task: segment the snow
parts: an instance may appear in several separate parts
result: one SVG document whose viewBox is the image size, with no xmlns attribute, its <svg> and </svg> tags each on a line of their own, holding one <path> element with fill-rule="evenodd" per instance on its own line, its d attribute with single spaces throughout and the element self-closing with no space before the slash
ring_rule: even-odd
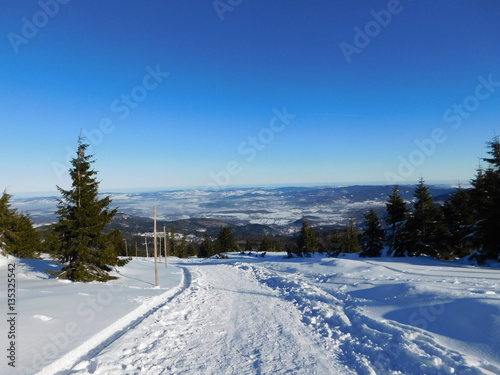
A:
<svg viewBox="0 0 500 375">
<path fill-rule="evenodd" d="M 500 269 L 496 267 L 479 267 L 457 262 L 447 262 L 426 258 L 359 258 L 356 253 L 330 259 L 317 253 L 310 258 L 283 259 L 283 254 L 268 253 L 265 257 L 229 254 L 229 259 L 184 259 L 170 258 L 168 267 L 160 264 L 160 287 L 154 287 L 154 266 L 151 258 L 135 258 L 118 272 L 119 279 L 106 283 L 69 283 L 48 277 L 43 271 L 59 267 L 48 259 L 34 260 L 0 259 L 1 274 L 6 274 L 8 262 L 16 262 L 18 329 L 16 369 L 7 366 L 5 357 L 0 362 L 0 373 L 5 374 L 373 374 L 500 374 Z M 2 306 L 7 306 L 6 293 L 7 286 L 5 281 L 0 288 Z M 6 319 L 2 319 L 0 330 L 7 332 Z"/>
</svg>

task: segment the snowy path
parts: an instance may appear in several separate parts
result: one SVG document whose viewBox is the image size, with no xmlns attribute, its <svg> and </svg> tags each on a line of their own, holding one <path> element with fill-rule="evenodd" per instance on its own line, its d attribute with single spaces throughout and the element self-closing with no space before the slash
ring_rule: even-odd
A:
<svg viewBox="0 0 500 375">
<path fill-rule="evenodd" d="M 312 336 L 309 328 L 301 323 L 301 314 L 290 303 L 280 299 L 275 291 L 262 285 L 251 275 L 243 270 L 229 265 L 208 265 L 190 266 L 193 276 L 192 284 L 177 298 L 158 310 L 140 324 L 107 347 L 95 358 L 81 362 L 74 367 L 70 374 L 257 374 L 343 374 L 351 373 L 335 359 L 335 350 L 326 350 L 319 337 Z"/>
<path fill-rule="evenodd" d="M 158 296 L 138 299 L 144 302 L 135 310 L 104 329 L 95 330 L 94 335 L 72 351 L 44 368 L 40 374 L 74 375 L 141 374 L 198 374 L 203 375 L 291 374 L 432 375 L 457 374 L 461 375 L 500 374 L 499 348 L 500 308 L 499 288 L 500 270 L 465 266 L 428 259 L 364 260 L 355 257 L 340 259 L 324 258 L 320 255 L 301 259 L 284 259 L 280 254 L 258 257 L 231 254 L 231 258 L 223 260 L 175 260 L 165 276 L 172 277 L 182 273 L 182 282 Z M 135 261 L 132 270 L 153 265 L 143 261 Z M 142 292 L 146 290 L 126 288 L 120 293 Z"/>
</svg>

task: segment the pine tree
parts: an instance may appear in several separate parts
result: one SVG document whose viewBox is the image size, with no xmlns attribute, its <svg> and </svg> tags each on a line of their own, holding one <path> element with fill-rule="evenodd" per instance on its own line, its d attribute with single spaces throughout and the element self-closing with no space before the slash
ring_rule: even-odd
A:
<svg viewBox="0 0 500 375">
<path fill-rule="evenodd" d="M 273 243 L 271 239 L 268 235 L 264 235 L 259 246 L 258 250 L 262 252 L 268 252 L 273 251 Z"/>
<path fill-rule="evenodd" d="M 332 257 L 337 257 L 342 251 L 343 235 L 337 232 L 329 237 L 328 239 L 327 250 L 326 249 L 327 256 Z"/>
<path fill-rule="evenodd" d="M 409 242 L 408 245 L 408 255 L 413 256 L 417 256 L 426 255 L 439 258 L 444 257 L 444 253 L 447 252 L 445 245 L 446 233 L 446 229 L 443 222 L 443 217 L 441 211 L 435 206 L 433 197 L 429 194 L 429 189 L 425 184 L 424 180 L 420 179 L 419 183 L 416 188 L 414 194 L 415 199 L 414 208 L 408 221 Z"/>
<path fill-rule="evenodd" d="M 9 247 L 9 252 L 20 258 L 39 258 L 39 255 L 42 249 L 42 244 L 40 235 L 35 229 L 29 215 L 25 214 L 16 214 L 13 219 L 13 231 L 16 235 L 16 240 L 11 243 Z"/>
<path fill-rule="evenodd" d="M 387 213 L 386 222 L 387 228 L 385 232 L 385 236 L 386 242 L 389 248 L 389 254 L 396 257 L 401 257 L 405 255 L 406 248 L 408 241 L 407 223 L 408 209 L 406 203 L 399 193 L 399 188 L 395 185 L 386 205 Z"/>
<path fill-rule="evenodd" d="M 345 234 L 342 240 L 342 252 L 349 253 L 353 253 L 360 252 L 361 249 L 359 241 L 359 231 L 355 227 L 353 220 L 349 220 L 348 224 L 346 226 L 345 230 Z"/>
<path fill-rule="evenodd" d="M 0 199 L 0 246 L 6 254 L 8 253 L 20 258 L 38 258 L 39 254 L 42 250 L 42 244 L 40 235 L 35 229 L 29 215 L 18 213 L 17 210 L 11 208 L 10 199 L 13 197 L 5 191 Z"/>
<path fill-rule="evenodd" d="M 212 240 L 208 232 L 205 232 L 204 236 L 199 249 L 198 256 L 198 257 L 205 258 L 211 257 L 214 253 L 214 248 Z"/>
<path fill-rule="evenodd" d="M 92 157 L 86 154 L 87 146 L 80 137 L 78 144 L 77 156 L 71 161 L 72 167 L 69 172 L 72 180 L 72 187 L 68 190 L 57 187 L 62 196 L 59 200 L 57 213 L 60 219 L 53 227 L 59 243 L 56 257 L 62 263 L 67 264 L 62 268 L 59 278 L 85 282 L 92 281 L 106 281 L 112 279 L 108 272 L 115 266 L 124 266 L 128 261 L 119 259 L 116 247 L 111 236 L 104 231 L 116 213 L 116 209 L 110 211 L 109 207 L 111 200 L 109 196 L 99 199 L 98 194 L 98 182 L 96 178 L 96 172 L 90 168 L 93 162 Z"/>
<path fill-rule="evenodd" d="M 309 224 L 306 218 L 303 218 L 302 227 L 296 242 L 296 254 L 300 256 L 310 256 L 310 253 L 316 252 L 318 249 L 318 241 L 316 237 L 316 234 L 314 230 Z"/>
<path fill-rule="evenodd" d="M 473 232 L 473 227 L 476 221 L 473 211 L 471 195 L 469 191 L 459 187 L 449 200 L 445 202 L 442 208 L 447 228 L 447 235 L 446 242 L 449 249 L 450 256 L 461 258 L 471 253 L 473 249 L 472 237 L 469 235 Z"/>
<path fill-rule="evenodd" d="M 244 251 L 249 253 L 253 251 L 253 248 L 249 240 L 247 239 L 245 243 L 245 246 Z"/>
<path fill-rule="evenodd" d="M 176 238 L 176 234 L 175 227 L 172 225 L 170 230 L 168 248 L 168 253 L 172 256 L 178 256 L 178 242 Z"/>
<path fill-rule="evenodd" d="M 189 243 L 188 241 L 187 252 L 187 257 L 197 256 L 198 250 L 195 244 L 191 241 Z"/>
<path fill-rule="evenodd" d="M 183 234 L 179 245 L 178 245 L 176 253 L 176 256 L 180 258 L 187 258 L 188 256 L 188 250 L 187 235 L 185 234 Z"/>
<path fill-rule="evenodd" d="M 12 230 L 13 225 L 12 221 L 13 221 L 14 212 L 11 208 L 10 200 L 12 196 L 5 191 L 0 199 L 0 247 L 5 256 L 10 252 L 8 249 L 10 244 L 14 242 L 18 238 L 16 234 Z"/>
<path fill-rule="evenodd" d="M 368 213 L 365 216 L 365 230 L 361 237 L 361 244 L 362 250 L 360 254 L 361 257 L 381 257 L 381 252 L 384 246 L 384 231 L 381 227 L 379 219 L 377 215 L 373 209 L 370 209 Z"/>
<path fill-rule="evenodd" d="M 472 193 L 474 210 L 478 220 L 475 225 L 474 240 L 478 251 L 471 255 L 471 259 L 476 259 L 479 263 L 483 263 L 489 259 L 500 261 L 500 157 L 500 140 L 496 136 L 488 145 L 490 149 L 488 152 L 492 157 L 482 159 L 488 163 L 488 167 L 483 170 L 479 170 L 476 177 L 472 182 L 473 188 Z"/>
<path fill-rule="evenodd" d="M 221 227 L 215 243 L 215 253 L 220 254 L 226 252 L 231 252 L 238 251 L 238 247 L 230 227 Z"/>
<path fill-rule="evenodd" d="M 274 238 L 274 240 L 272 242 L 272 246 L 271 251 L 274 252 L 281 252 L 283 247 L 282 242 L 280 239 L 281 238 Z"/>
</svg>

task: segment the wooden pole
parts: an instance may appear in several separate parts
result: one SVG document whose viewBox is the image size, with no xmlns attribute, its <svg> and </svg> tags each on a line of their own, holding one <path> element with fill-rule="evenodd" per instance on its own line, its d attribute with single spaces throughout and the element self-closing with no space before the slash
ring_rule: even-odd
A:
<svg viewBox="0 0 500 375">
<path fill-rule="evenodd" d="M 167 262 L 168 264 L 167 257 L 168 257 L 167 250 L 167 233 L 164 225 L 164 245 L 165 261 L 165 267 L 167 267 Z"/>
<path fill-rule="evenodd" d="M 134 253 L 136 253 L 136 257 L 138 257 L 138 244 L 136 240 L 135 245 L 136 243 L 136 249 L 135 247 L 136 252 Z"/>
<path fill-rule="evenodd" d="M 157 251 L 157 221 L 156 223 L 157 217 L 157 210 L 155 205 L 154 210 L 154 252 L 155 272 L 155 286 L 159 286 L 158 266 Z"/>
<path fill-rule="evenodd" d="M 146 253 L 146 257 L 149 257 L 148 250 L 147 236 L 146 238 L 145 236 L 145 241 Z"/>
</svg>

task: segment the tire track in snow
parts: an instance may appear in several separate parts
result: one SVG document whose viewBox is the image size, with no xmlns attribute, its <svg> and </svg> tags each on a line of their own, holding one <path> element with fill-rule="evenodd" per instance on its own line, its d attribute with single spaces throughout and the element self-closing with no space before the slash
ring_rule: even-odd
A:
<svg viewBox="0 0 500 375">
<path fill-rule="evenodd" d="M 386 320 L 376 320 L 364 315 L 356 305 L 356 299 L 340 291 L 326 291 L 309 283 L 299 274 L 283 275 L 266 267 L 241 263 L 236 266 L 250 273 L 263 284 L 278 292 L 282 298 L 295 306 L 302 313 L 302 322 L 328 341 L 330 346 L 340 351 L 339 358 L 358 374 L 377 375 L 381 374 L 430 375 L 458 374 L 477 375 L 483 372 L 468 365 L 461 354 L 439 345 L 430 334 L 417 328 Z"/>
<path fill-rule="evenodd" d="M 180 267 L 183 272 L 182 280 L 180 285 L 168 291 L 154 299 L 156 303 L 152 306 L 148 304 L 139 307 L 121 319 L 111 326 L 97 334 L 87 342 L 64 356 L 58 360 L 40 370 L 36 375 L 44 375 L 49 374 L 62 375 L 71 374 L 73 369 L 77 366 L 84 366 L 87 364 L 91 370 L 95 364 L 91 360 L 100 354 L 102 351 L 116 341 L 126 333 L 134 329 L 150 316 L 170 302 L 190 287 L 192 281 L 192 277 L 189 271 L 186 267 Z"/>
</svg>

